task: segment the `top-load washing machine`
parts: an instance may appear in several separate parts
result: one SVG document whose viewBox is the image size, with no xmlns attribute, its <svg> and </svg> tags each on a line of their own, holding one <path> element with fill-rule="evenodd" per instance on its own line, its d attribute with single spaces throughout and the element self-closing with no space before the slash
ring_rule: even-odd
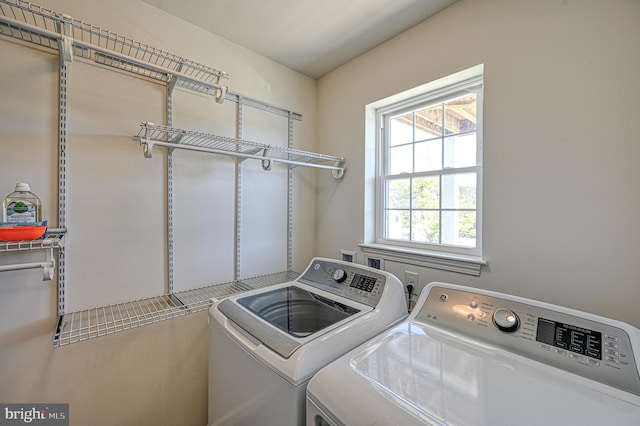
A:
<svg viewBox="0 0 640 426">
<path fill-rule="evenodd" d="M 407 320 L 384 332 L 320 370 L 308 384 L 307 426 L 369 425 L 548 426 L 636 426 L 640 425 L 640 330 L 624 323 L 571 309 L 498 293 L 441 283 L 432 283 L 423 290 L 415 308 Z"/>
<path fill-rule="evenodd" d="M 396 324 L 408 315 L 402 282 L 389 273 L 355 264 L 322 258 L 314 258 L 301 276 L 296 280 L 239 294 L 214 303 L 209 312 L 209 425 L 247 425 L 274 426 L 303 425 L 305 421 L 305 401 L 306 385 L 314 373 L 343 354 L 377 334 Z"/>
</svg>

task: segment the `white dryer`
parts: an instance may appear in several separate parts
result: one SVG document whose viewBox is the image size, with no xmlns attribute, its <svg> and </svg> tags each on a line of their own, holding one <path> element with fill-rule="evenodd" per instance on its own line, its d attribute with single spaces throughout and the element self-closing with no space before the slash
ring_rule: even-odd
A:
<svg viewBox="0 0 640 426">
<path fill-rule="evenodd" d="M 348 351 L 388 328 L 398 323 L 408 315 L 403 286 L 396 277 L 386 272 L 351 263 L 315 257 L 299 278 L 291 282 L 271 286 L 236 295 L 217 302 L 210 308 L 209 345 L 209 425 L 257 425 L 272 426 L 303 425 L 305 421 L 305 403 L 306 385 L 315 372 Z"/>
<path fill-rule="evenodd" d="M 597 425 L 640 426 L 640 378 L 638 369 L 640 353 L 640 330 L 624 323 L 571 309 L 498 293 L 442 283 L 431 283 L 422 292 L 414 310 L 406 321 L 384 332 L 330 364 L 315 375 L 307 387 L 307 426 L 370 425 L 544 426 Z"/>
</svg>

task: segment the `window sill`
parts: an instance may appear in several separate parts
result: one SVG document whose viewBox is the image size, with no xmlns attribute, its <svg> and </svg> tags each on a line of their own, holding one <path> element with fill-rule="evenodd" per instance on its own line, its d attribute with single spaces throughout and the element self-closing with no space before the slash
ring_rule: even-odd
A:
<svg viewBox="0 0 640 426">
<path fill-rule="evenodd" d="M 470 256 L 450 253 L 446 253 L 400 247 L 381 244 L 359 244 L 364 253 L 371 257 L 379 257 L 386 260 L 442 270 L 476 276 L 480 276 L 482 266 L 488 265 L 488 262 L 479 257 Z"/>
</svg>

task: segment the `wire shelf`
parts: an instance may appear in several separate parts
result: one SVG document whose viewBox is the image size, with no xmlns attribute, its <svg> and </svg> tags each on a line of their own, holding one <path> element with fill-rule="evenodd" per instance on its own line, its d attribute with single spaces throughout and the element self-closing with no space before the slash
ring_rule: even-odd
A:
<svg viewBox="0 0 640 426">
<path fill-rule="evenodd" d="M 227 155 L 242 158 L 249 158 L 261 160 L 264 170 L 271 169 L 271 162 L 279 162 L 288 164 L 292 166 L 305 166 L 332 170 L 336 178 L 341 177 L 344 172 L 343 164 L 344 158 L 294 149 L 203 133 L 169 127 L 148 122 L 142 122 L 138 134 L 133 138 L 143 145 L 145 157 L 152 158 L 152 148 L 156 145 L 174 149 L 182 149 L 217 154 Z"/>
<path fill-rule="evenodd" d="M 58 347 L 144 326 L 202 311 L 208 309 L 212 304 L 212 299 L 221 299 L 236 294 L 254 289 L 295 280 L 300 274 L 293 271 L 287 271 L 249 279 L 214 285 L 197 289 L 191 290 L 128 302 L 93 308 L 61 315 L 54 337 L 53 347 Z"/>
<path fill-rule="evenodd" d="M 68 61 L 75 57 L 80 57 L 147 77 L 166 82 L 173 79 L 177 85 L 192 90 L 216 95 L 216 100 L 222 102 L 227 91 L 224 81 L 229 78 L 228 73 L 192 61 L 136 41 L 66 15 L 33 4 L 23 0 L 0 0 L 0 34 L 43 46 L 48 48 L 61 50 L 61 57 Z"/>
<path fill-rule="evenodd" d="M 0 4 L 0 34 L 18 39 L 53 49 L 58 49 L 58 41 L 61 37 L 57 34 L 56 21 L 52 11 L 21 1 L 16 1 L 10 2 L 6 0 L 2 0 Z"/>
<path fill-rule="evenodd" d="M 21 241 L 16 241 L 8 242 L 0 241 L 0 252 L 11 252 L 35 250 L 50 249 L 56 249 L 62 247 L 63 243 L 64 231 L 63 229 L 52 229 L 47 232 L 47 237 L 42 239 Z"/>
</svg>

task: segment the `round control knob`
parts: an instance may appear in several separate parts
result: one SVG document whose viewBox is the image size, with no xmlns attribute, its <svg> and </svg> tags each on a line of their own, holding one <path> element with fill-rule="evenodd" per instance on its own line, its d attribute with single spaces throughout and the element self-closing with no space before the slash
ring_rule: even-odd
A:
<svg viewBox="0 0 640 426">
<path fill-rule="evenodd" d="M 334 280 L 338 283 L 341 283 L 345 281 L 347 277 L 347 275 L 345 271 L 341 269 L 336 269 L 333 275 Z"/>
<path fill-rule="evenodd" d="M 493 315 L 493 322 L 498 329 L 505 332 L 513 332 L 517 330 L 520 326 L 520 322 L 518 317 L 516 313 L 508 309 L 500 308 L 495 311 Z"/>
</svg>

